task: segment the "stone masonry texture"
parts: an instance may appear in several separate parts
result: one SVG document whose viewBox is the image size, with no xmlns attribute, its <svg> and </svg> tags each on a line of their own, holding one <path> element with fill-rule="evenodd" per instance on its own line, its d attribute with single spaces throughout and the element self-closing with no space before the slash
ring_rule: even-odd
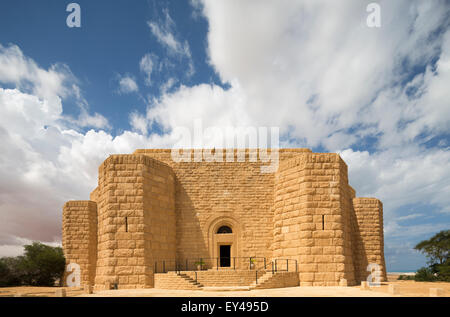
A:
<svg viewBox="0 0 450 317">
<path fill-rule="evenodd" d="M 338 286 L 341 280 L 346 280 L 348 285 L 354 285 L 366 280 L 371 272 L 367 271 L 369 265 L 381 268 L 379 274 L 382 281 L 386 278 L 384 251 L 382 202 L 374 198 L 357 198 L 348 181 L 347 166 L 337 153 L 313 153 L 307 149 L 279 149 L 279 168 L 273 173 L 261 173 L 261 167 L 269 165 L 261 160 L 251 160 L 252 150 L 234 150 L 234 162 L 227 162 L 224 151 L 223 162 L 195 161 L 193 150 L 190 162 L 174 162 L 170 150 L 146 149 L 127 155 L 112 155 L 99 166 L 98 187 L 90 194 L 90 201 L 68 201 L 63 208 L 63 246 L 67 263 L 78 263 L 81 269 L 81 282 L 101 290 L 115 285 L 119 288 L 140 288 L 155 287 L 155 273 L 160 273 L 155 266 L 162 263 L 182 263 L 194 259 L 204 259 L 208 270 L 217 267 L 221 246 L 230 246 L 230 252 L 227 256 L 238 259 L 236 266 L 240 269 L 248 269 L 248 260 L 239 260 L 251 257 L 271 263 L 276 260 L 280 263 L 294 263 L 298 271 L 294 282 L 304 286 Z M 228 226 L 233 233 L 219 234 L 218 228 Z"/>
</svg>

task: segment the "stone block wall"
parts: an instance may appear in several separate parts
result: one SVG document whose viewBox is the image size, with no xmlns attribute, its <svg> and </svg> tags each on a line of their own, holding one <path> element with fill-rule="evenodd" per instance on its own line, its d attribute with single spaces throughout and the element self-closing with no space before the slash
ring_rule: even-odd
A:
<svg viewBox="0 0 450 317">
<path fill-rule="evenodd" d="M 348 184 L 347 166 L 337 154 L 314 153 L 306 149 L 280 149 L 279 154 L 280 166 L 276 173 L 261 173 L 261 167 L 269 165 L 260 161 L 250 162 L 251 150 L 233 151 L 234 162 L 226 162 L 226 150 L 223 154 L 223 162 L 196 162 L 193 150 L 190 162 L 174 162 L 170 150 L 139 150 L 129 155 L 111 155 L 99 168 L 99 185 L 90 195 L 91 202 L 69 202 L 64 206 L 63 235 L 64 250 L 68 261 L 80 261 L 86 276 L 83 281 L 95 282 L 96 289 L 103 289 L 115 284 L 120 288 L 154 287 L 154 261 L 181 261 L 202 258 L 213 267 L 217 266 L 218 247 L 221 243 L 232 244 L 231 257 L 246 257 L 238 268 L 247 269 L 248 257 L 265 257 L 268 263 L 274 259 L 288 259 L 297 261 L 300 285 L 337 285 L 344 278 L 350 286 L 366 278 L 367 263 L 379 263 L 385 273 L 383 234 L 382 203 L 375 199 L 355 198 L 355 192 Z M 233 228 L 233 234 L 219 235 L 215 232 L 222 224 Z M 238 161 L 239 153 L 244 153 L 243 161 Z M 87 246 L 89 252 L 82 255 Z"/>
<path fill-rule="evenodd" d="M 66 266 L 70 263 L 77 263 L 80 267 L 80 279 L 81 285 L 93 285 L 95 277 L 97 253 L 97 204 L 92 201 L 68 201 L 63 207 L 62 242 L 64 253 L 66 260 Z M 66 286 L 66 279 L 68 272 L 65 272 L 64 283 Z"/>
<path fill-rule="evenodd" d="M 258 284 L 252 282 L 251 289 L 262 289 L 277 288 L 292 287 L 299 286 L 299 275 L 294 272 L 280 272 L 273 274 L 270 272 L 268 272 L 259 279 L 258 280 Z"/>
<path fill-rule="evenodd" d="M 135 151 L 135 154 L 145 155 L 165 163 L 173 169 L 176 179 L 176 191 L 175 200 L 176 206 L 177 258 L 181 260 L 188 258 L 212 258 L 217 257 L 217 251 L 213 241 L 214 228 L 222 224 L 232 224 L 237 243 L 233 257 L 272 257 L 273 225 L 273 194 L 274 178 L 273 173 L 261 174 L 261 166 L 268 164 L 259 161 L 250 163 L 249 150 L 244 151 L 245 162 L 238 162 L 238 151 L 234 150 L 234 162 L 226 162 L 226 150 L 223 151 L 223 162 L 194 162 L 194 150 L 191 154 L 191 162 L 174 162 L 171 156 L 171 150 L 157 150 L 147 149 Z M 296 155 L 310 150 L 298 149 L 280 153 L 280 159 L 287 155 Z M 215 266 L 215 261 L 213 260 L 210 267 Z"/>
<path fill-rule="evenodd" d="M 387 281 L 384 253 L 383 213 L 383 205 L 378 199 L 372 198 L 353 198 L 354 218 L 354 222 L 352 234 L 353 245 L 353 256 L 355 264 L 355 275 L 358 282 L 365 281 L 370 272 L 367 271 L 367 267 L 371 263 L 379 264 L 381 271 L 381 281 Z"/>
<path fill-rule="evenodd" d="M 345 175 L 346 170 L 343 162 L 337 154 L 306 153 L 281 163 L 279 171 L 276 175 L 275 186 L 274 245 L 274 257 L 294 259 L 298 261 L 300 285 L 309 286 L 330 286 L 339 284 L 340 279 L 344 278 L 348 280 L 350 284 L 354 283 L 353 267 L 350 242 L 345 239 L 350 234 L 348 208 L 345 204 L 347 198 L 342 195 L 347 187 Z"/>
<path fill-rule="evenodd" d="M 337 249 L 342 246 L 344 253 L 344 262 L 345 270 L 343 276 L 341 272 L 335 280 L 339 283 L 341 279 L 345 279 L 347 281 L 347 285 L 355 285 L 357 282 L 355 277 L 353 255 L 352 217 L 354 213 L 352 202 L 355 192 L 348 183 L 348 168 L 346 164 L 339 155 L 335 154 L 338 158 L 335 166 L 339 168 L 339 181 L 338 185 L 339 189 L 339 203 L 340 207 L 343 239 L 343 246 L 342 243 L 342 239 L 336 240 L 335 241 Z M 337 264 L 338 268 L 343 265 Z"/>
<path fill-rule="evenodd" d="M 95 283 L 97 289 L 107 288 L 110 284 L 116 284 L 120 288 L 130 288 L 153 287 L 153 269 L 154 257 L 165 256 L 175 257 L 175 223 L 173 175 L 168 167 L 162 163 L 141 155 L 112 155 L 99 167 L 99 186 L 97 190 L 99 215 L 98 216 L 98 257 Z"/>
<path fill-rule="evenodd" d="M 164 259 L 175 259 L 176 255 L 176 224 L 175 201 L 175 177 L 171 168 L 160 162 L 145 156 L 140 157 L 145 161 L 149 161 L 144 166 L 144 207 L 145 211 L 144 218 L 144 231 L 146 244 L 145 246 L 147 262 L 150 262 L 153 268 L 155 260 Z"/>
</svg>

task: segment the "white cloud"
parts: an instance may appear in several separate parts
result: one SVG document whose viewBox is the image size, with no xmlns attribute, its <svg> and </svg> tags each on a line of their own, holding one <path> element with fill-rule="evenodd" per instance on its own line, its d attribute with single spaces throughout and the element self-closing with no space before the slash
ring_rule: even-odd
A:
<svg viewBox="0 0 450 317">
<path fill-rule="evenodd" d="M 152 33 L 161 44 L 167 48 L 169 53 L 183 56 L 183 55 L 190 58 L 191 56 L 189 45 L 186 41 L 182 42 L 178 40 L 175 34 L 175 24 L 170 16 L 169 12 L 166 8 L 164 11 L 163 9 L 164 19 L 158 23 L 153 21 L 148 21 L 147 23 Z"/>
<path fill-rule="evenodd" d="M 449 213 L 450 197 L 450 154 L 448 150 L 436 149 L 425 150 L 419 147 L 410 146 L 401 149 L 388 150 L 371 154 L 366 151 L 354 151 L 350 149 L 345 150 L 340 153 L 348 166 L 350 183 L 356 190 L 359 197 L 377 197 L 383 202 L 385 231 L 385 238 L 388 244 L 398 240 L 418 242 L 441 230 L 450 227 Z M 405 206 L 418 206 L 420 213 L 401 210 Z M 404 221 L 414 219 L 414 223 L 406 224 L 400 224 Z"/>
<path fill-rule="evenodd" d="M 426 5 L 421 2 L 401 1 L 380 1 L 383 17 L 382 28 L 374 30 L 365 25 L 366 18 L 365 3 L 360 1 L 334 2 L 312 1 L 278 1 L 274 3 L 267 1 L 249 2 L 231 1 L 221 2 L 204 0 L 204 12 L 209 22 L 208 47 L 211 63 L 225 82 L 238 82 L 248 101 L 245 108 L 249 116 L 259 125 L 275 124 L 290 130 L 291 137 L 306 139 L 308 146 L 317 146 L 321 144 L 336 150 L 335 141 L 342 147 L 353 145 L 359 139 L 345 129 L 362 124 L 357 133 L 385 133 L 390 136 L 381 139 L 391 139 L 392 133 L 408 140 L 412 139 L 426 127 L 422 123 L 414 133 L 407 135 L 401 131 L 392 131 L 395 125 L 410 114 L 415 107 L 403 108 L 405 100 L 404 91 L 396 86 L 411 71 L 402 67 L 407 60 L 410 67 L 429 61 L 437 53 L 446 39 L 441 36 L 429 36 L 444 23 L 448 11 L 442 1 Z M 432 112 L 423 111 L 425 121 L 436 122 Z M 380 94 L 386 97 L 378 102 L 373 102 Z M 448 121 L 448 116 L 438 119 Z M 376 131 L 369 130 L 377 124 Z"/>
<path fill-rule="evenodd" d="M 140 115 L 136 112 L 132 112 L 130 115 L 130 124 L 133 129 L 134 130 L 139 132 L 144 135 L 148 134 L 147 133 L 148 127 L 148 122 L 145 117 L 144 117 Z"/>
<path fill-rule="evenodd" d="M 137 84 L 135 80 L 132 76 L 128 75 L 123 75 L 125 76 L 119 76 L 119 90 L 118 88 L 119 93 L 126 94 L 136 92 L 138 92 L 139 89 Z"/>
<path fill-rule="evenodd" d="M 35 62 L 24 55 L 18 46 L 13 45 L 6 47 L 0 45 L 0 83 L 12 84 L 21 89 L 29 90 L 38 97 L 46 99 L 45 110 L 48 116 L 54 118 L 60 114 L 62 108 L 60 97 L 65 97 L 73 93 L 70 86 L 65 83 L 73 80 L 72 75 L 66 66 L 56 64 L 52 66 L 47 70 L 38 67 Z"/>
<path fill-rule="evenodd" d="M 390 237 L 395 238 L 399 238 L 403 239 L 407 238 L 411 239 L 413 237 L 429 237 L 438 232 L 442 230 L 445 230 L 449 228 L 449 223 L 429 224 L 423 224 L 408 226 L 402 226 L 395 222 L 389 222 L 385 227 L 385 234 Z"/>
<path fill-rule="evenodd" d="M 169 13 L 169 9 L 163 9 L 163 17 L 157 21 L 148 21 L 147 24 L 150 30 L 153 35 L 162 46 L 165 47 L 168 53 L 171 57 L 175 57 L 179 59 L 187 62 L 187 70 L 186 75 L 189 79 L 195 72 L 195 68 L 193 63 L 192 56 L 189 44 L 186 40 L 182 41 L 177 34 L 176 30 L 176 26 L 174 22 Z M 152 60 L 154 64 L 154 58 L 145 61 L 148 66 Z M 159 66 L 163 66 L 162 62 Z M 149 75 L 152 73 L 150 71 Z"/>
<path fill-rule="evenodd" d="M 146 76 L 145 81 L 146 85 L 150 86 L 151 84 L 152 78 L 152 74 L 157 63 L 157 56 L 149 53 L 149 54 L 144 55 L 140 62 L 140 69 L 145 75 Z"/>
<path fill-rule="evenodd" d="M 349 149 L 345 150 L 340 153 L 348 165 L 350 182 L 357 191 L 357 195 L 376 197 L 382 200 L 390 212 L 403 205 L 422 203 L 434 204 L 440 206 L 442 212 L 450 212 L 450 194 L 450 181 L 450 154 L 449 150 L 433 149 L 425 151 L 421 148 L 411 146 L 402 150 L 387 151 L 370 154 L 366 151 L 362 152 Z"/>
<path fill-rule="evenodd" d="M 31 59 L 23 55 L 19 48 L 14 46 L 12 49 L 0 51 L 0 83 L 12 84 L 15 88 L 0 88 L 0 146 L 2 153 L 0 160 L 0 256 L 21 254 L 23 245 L 37 239 L 49 244 L 60 243 L 61 235 L 62 207 L 64 202 L 68 200 L 88 199 L 90 193 L 97 185 L 98 166 L 111 154 L 130 153 L 138 148 L 169 147 L 173 142 L 170 136 L 151 135 L 147 137 L 139 133 L 127 131 L 114 137 L 107 132 L 90 130 L 85 133 L 79 132 L 80 128 L 91 126 L 100 127 L 108 126 L 107 120 L 99 114 L 90 115 L 87 111 L 88 106 L 82 96 L 79 88 L 73 85 L 74 78 L 68 81 L 63 80 L 65 74 L 55 73 L 51 75 L 63 82 L 50 81 L 51 88 L 45 86 L 44 76 L 33 77 L 27 72 L 11 75 L 12 70 L 24 68 L 35 68 L 34 72 L 43 74 L 45 70 L 41 68 Z M 62 114 L 63 101 L 69 97 L 79 103 L 81 113 L 77 119 Z"/>
<path fill-rule="evenodd" d="M 373 137 L 377 142 L 374 147 L 380 150 L 389 148 L 391 152 L 416 143 L 416 138 L 425 132 L 434 135 L 448 130 L 450 115 L 446 106 L 448 98 L 446 87 L 449 81 L 445 66 L 450 52 L 448 34 L 438 34 L 449 12 L 444 2 L 396 1 L 381 1 L 383 20 L 381 29 L 370 29 L 365 25 L 367 15 L 365 4 L 357 0 L 340 3 L 317 1 L 265 1 L 251 2 L 231 1 L 221 2 L 204 0 L 203 12 L 209 22 L 208 49 L 211 63 L 223 80 L 231 84 L 231 89 L 224 91 L 219 87 L 211 86 L 181 87 L 178 91 L 164 96 L 156 104 L 151 106 L 147 117 L 151 120 L 158 120 L 168 129 L 175 126 L 192 124 L 193 119 L 200 117 L 208 124 L 215 125 L 227 124 L 261 126 L 280 126 L 282 132 L 293 140 L 293 144 L 311 147 L 322 145 L 329 151 L 338 151 L 358 145 L 367 137 Z M 428 65 L 435 57 L 439 59 L 435 73 L 430 68 L 426 74 L 409 79 L 412 67 Z M 412 101 L 408 94 L 412 88 L 424 92 Z M 410 80 L 409 84 L 404 87 L 398 83 Z"/>
<path fill-rule="evenodd" d="M 95 113 L 91 115 L 87 112 L 86 108 L 81 108 L 79 118 L 74 121 L 72 121 L 76 126 L 83 127 L 104 128 L 110 128 L 110 126 L 107 119 L 103 116 L 97 113 Z"/>
<path fill-rule="evenodd" d="M 0 82 L 8 85 L 12 85 L 22 91 L 28 92 L 43 101 L 42 111 L 41 115 L 46 118 L 40 118 L 40 120 L 55 120 L 64 119 L 78 126 L 87 127 L 107 128 L 109 125 L 106 119 L 101 115 L 97 113 L 90 115 L 88 111 L 88 105 L 81 95 L 76 79 L 67 65 L 61 64 L 54 64 L 47 70 L 40 67 L 31 59 L 25 56 L 17 45 L 12 45 L 5 47 L 0 44 Z M 69 97 L 74 98 L 75 102 L 79 107 L 80 113 L 78 118 L 73 118 L 68 116 L 64 118 L 61 117 L 62 109 L 62 100 Z M 23 110 L 25 116 L 33 116 L 37 114 L 25 104 L 21 104 L 17 107 L 25 107 Z"/>
<path fill-rule="evenodd" d="M 87 199 L 90 192 L 96 187 L 98 166 L 109 154 L 122 153 L 131 153 L 137 148 L 151 147 L 151 144 L 167 146 L 163 138 L 158 137 L 148 138 L 136 133 L 127 131 L 115 137 L 101 130 L 97 131 L 91 130 L 84 134 L 67 127 L 63 121 L 46 116 L 47 102 L 29 94 L 24 93 L 16 89 L 0 89 L 0 107 L 2 114 L 0 118 L 0 146 L 2 150 L 2 157 L 0 161 L 0 230 L 1 234 L 0 245 L 17 245 L 4 242 L 15 237 L 48 242 L 59 241 L 61 233 L 61 207 L 65 201 L 73 199 Z"/>
<path fill-rule="evenodd" d="M 419 218 L 424 216 L 424 214 L 420 213 L 413 213 L 415 214 L 410 214 L 406 216 L 398 217 L 395 219 L 398 221 L 402 221 L 414 219 Z"/>
<path fill-rule="evenodd" d="M 172 89 L 177 82 L 177 79 L 171 77 L 162 85 L 160 89 L 163 95 L 167 93 L 168 91 Z"/>
<path fill-rule="evenodd" d="M 17 46 L 0 47 L 0 83 L 8 85 L 11 89 L 0 88 L 0 147 L 2 151 L 0 162 L 0 248 L 6 254 L 18 252 L 25 240 L 39 240 L 51 243 L 60 239 L 61 217 L 61 207 L 64 201 L 71 198 L 81 198 L 86 195 L 95 183 L 95 177 L 86 172 L 92 163 L 84 157 L 80 162 L 74 162 L 78 156 L 64 157 L 64 150 L 86 137 L 75 130 L 84 127 L 92 127 L 103 128 L 108 126 L 107 120 L 99 114 L 89 114 L 87 104 L 82 95 L 74 77 L 67 66 L 52 66 L 47 70 L 40 67 L 31 59 L 25 56 Z M 76 118 L 62 114 L 62 101 L 70 99 L 80 106 L 80 115 Z M 78 173 L 71 168 L 76 165 L 83 165 Z M 89 169 L 94 173 L 98 166 Z M 90 152 L 96 152 L 93 147 Z"/>
<path fill-rule="evenodd" d="M 173 34 L 166 30 L 162 30 L 157 23 L 153 22 L 148 22 L 148 26 L 149 26 L 154 36 L 156 37 L 159 42 L 169 48 L 169 51 L 174 52 L 180 54 L 186 53 L 186 52 L 181 43 L 176 40 Z"/>
</svg>

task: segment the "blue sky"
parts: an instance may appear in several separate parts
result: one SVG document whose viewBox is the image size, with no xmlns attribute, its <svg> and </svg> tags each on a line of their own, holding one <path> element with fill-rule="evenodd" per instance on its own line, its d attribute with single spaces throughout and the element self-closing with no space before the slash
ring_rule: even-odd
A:
<svg viewBox="0 0 450 317">
<path fill-rule="evenodd" d="M 180 126 L 191 128 L 195 119 L 201 118 L 204 126 L 225 126 L 280 127 L 281 147 L 307 147 L 319 152 L 339 152 L 348 165 L 350 183 L 357 191 L 357 195 L 381 198 L 384 204 L 386 258 L 389 271 L 414 270 L 425 264 L 426 258 L 411 249 L 416 243 L 450 226 L 450 156 L 449 152 L 450 94 L 447 87 L 450 83 L 450 9 L 447 1 L 378 1 L 381 8 L 381 28 L 369 28 L 366 23 L 368 1 L 346 1 L 338 4 L 332 1 L 149 1 L 77 1 L 81 8 L 81 28 L 69 28 L 66 24 L 68 1 L 19 1 L 3 1 L 0 5 L 0 106 L 3 115 L 0 121 L 0 145 L 5 154 L 0 162 L 0 255 L 17 254 L 24 243 L 35 240 L 58 244 L 60 240 L 61 204 L 68 199 L 85 199 L 95 186 L 98 166 L 110 153 L 131 153 L 135 148 L 170 147 L 175 141 L 174 128 Z M 213 139 L 211 143 L 220 146 L 221 140 Z"/>
</svg>

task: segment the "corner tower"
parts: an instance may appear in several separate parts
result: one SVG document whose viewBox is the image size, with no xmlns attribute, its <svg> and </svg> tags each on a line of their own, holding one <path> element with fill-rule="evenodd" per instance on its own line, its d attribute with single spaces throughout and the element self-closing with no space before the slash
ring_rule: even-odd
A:
<svg viewBox="0 0 450 317">
<path fill-rule="evenodd" d="M 347 166 L 337 154 L 305 153 L 280 163 L 280 169 L 275 176 L 274 251 L 274 258 L 288 258 L 297 260 L 299 272 L 300 286 L 328 286 L 339 285 L 341 279 L 346 279 L 349 285 L 355 284 L 354 269 L 352 258 L 350 223 L 350 198 L 347 194 L 348 190 L 347 175 Z"/>
<path fill-rule="evenodd" d="M 95 192 L 98 205 L 98 256 L 96 268 L 95 289 L 102 289 L 109 288 L 116 284 L 118 288 L 132 288 L 153 287 L 153 258 L 175 258 L 175 236 L 174 176 L 170 167 L 162 163 L 148 157 L 140 155 L 111 155 L 99 168 L 99 185 Z"/>
<path fill-rule="evenodd" d="M 96 271 L 97 251 L 97 204 L 92 201 L 69 201 L 64 204 L 63 209 L 62 243 L 63 247 L 64 255 L 66 259 L 66 266 L 72 263 L 80 266 L 80 281 L 81 285 L 93 285 Z M 66 286 L 66 279 L 69 272 L 65 272 L 64 277 L 64 283 Z M 78 272 L 74 271 L 75 275 Z"/>
</svg>

